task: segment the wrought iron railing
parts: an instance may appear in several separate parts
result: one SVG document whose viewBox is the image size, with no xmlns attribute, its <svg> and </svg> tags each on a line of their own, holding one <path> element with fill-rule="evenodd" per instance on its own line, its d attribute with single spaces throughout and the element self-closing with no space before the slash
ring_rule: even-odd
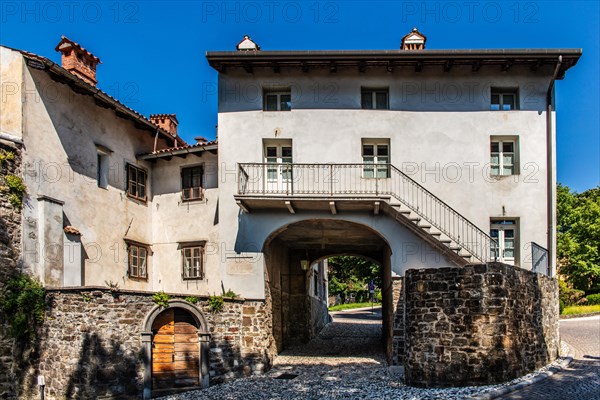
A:
<svg viewBox="0 0 600 400">
<path fill-rule="evenodd" d="M 544 274 L 548 276 L 552 276 L 552 273 L 550 269 L 549 260 L 548 250 L 534 242 L 531 242 L 532 258 L 532 271 Z"/>
<path fill-rule="evenodd" d="M 370 196 L 391 196 L 414 212 L 480 261 L 489 261 L 493 258 L 491 250 L 494 240 L 487 234 L 447 204 L 391 164 L 295 164 L 245 163 L 239 165 L 238 194 L 243 195 L 272 196 L 342 197 Z"/>
</svg>

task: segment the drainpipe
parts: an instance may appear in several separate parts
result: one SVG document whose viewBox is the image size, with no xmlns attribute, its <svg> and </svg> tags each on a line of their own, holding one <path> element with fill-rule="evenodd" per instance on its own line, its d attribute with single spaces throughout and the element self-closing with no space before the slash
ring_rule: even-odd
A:
<svg viewBox="0 0 600 400">
<path fill-rule="evenodd" d="M 157 130 L 155 136 L 154 140 L 153 153 L 155 153 L 157 149 L 157 144 L 159 132 L 159 130 Z"/>
<path fill-rule="evenodd" d="M 555 169 L 556 165 L 555 154 L 555 134 L 552 124 L 552 94 L 555 82 L 562 63 L 562 56 L 559 56 L 554 72 L 547 91 L 546 125 L 547 167 L 547 240 L 549 275 L 556 276 L 556 197 L 556 182 Z"/>
</svg>

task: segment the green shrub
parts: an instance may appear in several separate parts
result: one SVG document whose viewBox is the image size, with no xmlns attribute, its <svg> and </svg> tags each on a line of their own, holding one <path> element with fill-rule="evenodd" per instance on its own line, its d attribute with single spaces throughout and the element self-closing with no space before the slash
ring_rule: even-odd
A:
<svg viewBox="0 0 600 400">
<path fill-rule="evenodd" d="M 586 302 L 585 295 L 585 291 L 573 289 L 568 286 L 566 282 L 562 281 L 559 281 L 559 297 L 563 302 L 565 306 L 580 304 L 583 302 Z"/>
<path fill-rule="evenodd" d="M 166 294 L 163 290 L 159 292 L 153 294 L 153 299 L 154 303 L 161 307 L 166 308 L 168 307 L 170 298 L 170 295 Z"/>
<path fill-rule="evenodd" d="M 377 291 L 377 300 L 380 304 L 382 301 L 382 293 L 379 289 L 379 291 Z"/>
<path fill-rule="evenodd" d="M 197 297 L 193 296 L 188 296 L 184 298 L 185 301 L 189 303 L 194 305 L 198 303 L 199 299 Z"/>
<path fill-rule="evenodd" d="M 229 289 L 228 291 L 223 293 L 223 297 L 227 297 L 233 299 L 237 298 L 238 296 L 233 290 Z"/>
<path fill-rule="evenodd" d="M 0 307 L 5 315 L 7 321 L 10 321 L 10 332 L 11 336 L 18 340 L 33 341 L 36 339 L 37 327 L 44 319 L 45 301 L 45 291 L 42 285 L 38 281 L 26 274 L 18 273 L 8 279 L 0 295 Z"/>
<path fill-rule="evenodd" d="M 26 187 L 21 178 L 17 175 L 9 174 L 4 177 L 4 185 L 3 190 L 8 193 L 9 197 L 9 201 L 13 207 L 19 211 L 21 210 L 23 205 L 23 201 L 26 191 Z"/>
<path fill-rule="evenodd" d="M 13 152 L 10 151 L 0 150 L 0 168 L 5 160 L 6 161 L 14 160 L 15 156 Z"/>
<path fill-rule="evenodd" d="M 208 304 L 209 308 L 212 313 L 218 313 L 222 311 L 224 303 L 223 298 L 222 296 L 218 295 L 212 295 L 214 296 L 210 296 L 208 300 Z"/>
<path fill-rule="evenodd" d="M 563 301 L 561 300 L 559 300 L 559 314 L 562 314 L 564 310 L 565 306 Z"/>
<path fill-rule="evenodd" d="M 587 296 L 586 295 L 587 303 L 585 304 L 590 305 L 600 305 L 600 294 L 591 294 Z"/>
</svg>

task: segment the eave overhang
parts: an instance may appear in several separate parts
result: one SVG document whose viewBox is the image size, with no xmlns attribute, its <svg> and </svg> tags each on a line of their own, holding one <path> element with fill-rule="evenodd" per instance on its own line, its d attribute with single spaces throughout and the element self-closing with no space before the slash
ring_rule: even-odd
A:
<svg viewBox="0 0 600 400">
<path fill-rule="evenodd" d="M 49 76 L 53 80 L 60 83 L 67 84 L 75 93 L 92 96 L 97 106 L 104 108 L 112 109 L 116 115 L 122 118 L 128 119 L 133 122 L 136 128 L 147 131 L 154 136 L 158 133 L 159 137 L 175 145 L 184 146 L 188 144 L 181 137 L 172 135 L 163 129 L 158 127 L 142 115 L 121 103 L 117 100 L 101 90 L 81 79 L 47 58 L 36 54 L 6 46 L 2 46 L 12 50 L 21 53 L 28 67 L 45 71 Z"/>
<path fill-rule="evenodd" d="M 190 154 L 198 154 L 207 151 L 214 153 L 218 152 L 218 144 L 214 144 L 200 145 L 192 145 L 179 148 L 168 149 L 164 149 L 151 153 L 138 155 L 136 158 L 139 160 L 147 160 L 151 161 L 159 159 L 163 159 L 170 160 L 173 156 L 180 157 L 184 157 Z"/>
<path fill-rule="evenodd" d="M 529 65 L 533 71 L 545 65 L 555 66 L 559 56 L 563 56 L 563 63 L 559 72 L 559 78 L 562 78 L 567 70 L 576 64 L 582 54 L 582 49 L 487 49 L 475 50 L 371 50 L 301 51 L 209 52 L 205 55 L 211 67 L 224 74 L 228 68 L 242 68 L 249 72 L 256 68 L 271 68 L 275 65 L 279 68 L 297 68 L 306 72 L 312 68 L 331 68 L 331 64 L 337 67 L 381 67 L 392 68 L 397 67 L 438 66 L 448 70 L 448 65 L 457 66 L 471 66 L 474 72 L 478 70 L 481 65 L 489 65 L 503 67 L 517 65 Z"/>
</svg>

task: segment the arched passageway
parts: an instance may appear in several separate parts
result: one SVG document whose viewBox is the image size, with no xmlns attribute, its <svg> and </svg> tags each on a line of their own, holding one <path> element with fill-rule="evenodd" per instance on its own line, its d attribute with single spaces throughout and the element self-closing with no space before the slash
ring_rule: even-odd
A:
<svg viewBox="0 0 600 400">
<path fill-rule="evenodd" d="M 315 315 L 327 314 L 327 303 L 315 303 L 308 294 L 311 278 L 307 266 L 325 258 L 336 255 L 353 255 L 370 259 L 382 266 L 382 299 L 383 345 L 387 360 L 391 360 L 393 311 L 391 268 L 391 248 L 383 236 L 366 225 L 337 219 L 310 219 L 289 224 L 272 233 L 265 242 L 263 251 L 266 256 L 266 288 L 268 292 L 267 299 L 271 302 L 274 340 L 278 353 L 288 347 L 306 343 L 314 336 Z"/>
</svg>

